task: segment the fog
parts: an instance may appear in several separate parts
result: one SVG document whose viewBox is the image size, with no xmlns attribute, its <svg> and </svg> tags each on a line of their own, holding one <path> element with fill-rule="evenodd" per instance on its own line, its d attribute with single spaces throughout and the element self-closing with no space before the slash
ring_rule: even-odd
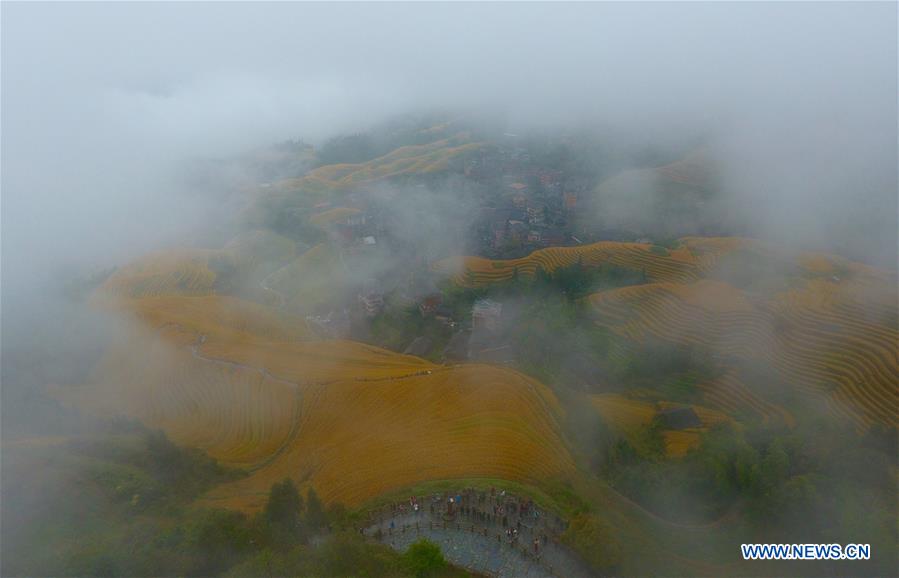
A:
<svg viewBox="0 0 899 578">
<path fill-rule="evenodd" d="M 772 240 L 791 248 L 829 252 L 894 270 L 897 258 L 897 7 L 895 3 L 478 3 L 293 4 L 283 3 L 2 3 L 2 340 L 5 359 L 30 364 L 44 351 L 53 351 L 54 362 L 26 375 L 9 365 L 4 368 L 4 402 L 28 400 L 27 392 L 49 382 L 80 381 L 120 326 L 69 307 L 60 292 L 68 283 L 162 247 L 222 247 L 237 229 L 255 177 L 244 161 L 253 151 L 292 139 L 320 147 L 334 136 L 363 132 L 399 115 L 443 112 L 489 134 L 588 135 L 595 144 L 598 181 L 620 178 L 634 184 L 625 203 L 597 205 L 598 217 L 612 225 L 646 215 L 654 193 L 643 171 L 698 153 L 713 167 L 720 197 L 704 214 L 684 218 L 711 229 Z M 477 190 L 463 190 L 450 182 L 438 189 L 382 183 L 371 189 L 375 199 L 409 198 L 406 207 L 393 213 L 394 238 L 430 261 L 470 249 L 452 223 L 470 224 L 478 210 Z M 354 275 L 356 284 L 398 267 L 387 260 Z"/>
<path fill-rule="evenodd" d="M 418 5 L 100 5 L 4 5 L 3 64 L 3 218 L 5 289 L 67 264 L 117 260 L 202 226 L 207 207 L 171 177 L 174 164 L 187 158 L 227 155 L 294 137 L 315 143 L 342 131 L 357 131 L 392 114 L 441 107 L 491 114 L 516 126 L 594 127 L 618 138 L 664 147 L 697 134 L 720 138 L 734 182 L 727 187 L 749 199 L 759 232 L 789 230 L 794 239 L 834 233 L 817 217 L 863 203 L 883 218 L 864 231 L 895 251 L 896 6 L 885 4 L 788 4 Z"/>
</svg>

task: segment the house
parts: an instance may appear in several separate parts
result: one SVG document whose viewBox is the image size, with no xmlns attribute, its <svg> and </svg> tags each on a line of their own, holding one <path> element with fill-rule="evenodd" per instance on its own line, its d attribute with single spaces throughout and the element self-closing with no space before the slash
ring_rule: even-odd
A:
<svg viewBox="0 0 899 578">
<path fill-rule="evenodd" d="M 528 234 L 528 238 L 527 239 L 529 243 L 539 243 L 541 240 L 541 232 L 538 230 L 530 230 Z"/>
<path fill-rule="evenodd" d="M 456 324 L 452 317 L 453 313 L 452 309 L 445 305 L 440 305 L 434 313 L 434 319 L 446 326 L 451 327 L 455 327 Z"/>
<path fill-rule="evenodd" d="M 541 243 L 545 246 L 557 246 L 564 245 L 567 241 L 567 234 L 563 231 L 559 229 L 548 229 L 543 231 L 541 237 Z"/>
<path fill-rule="evenodd" d="M 345 224 L 351 227 L 355 227 L 364 226 L 366 222 L 366 215 L 361 213 L 346 217 Z"/>
<path fill-rule="evenodd" d="M 545 216 L 545 211 L 544 207 L 540 206 L 533 207 L 527 207 L 527 215 L 528 223 L 532 225 L 543 225 Z"/>
<path fill-rule="evenodd" d="M 371 292 L 364 295 L 359 295 L 359 301 L 362 305 L 368 317 L 373 317 L 382 311 L 384 306 L 383 294 L 376 292 Z"/>
<path fill-rule="evenodd" d="M 514 220 L 509 222 L 508 227 L 508 234 L 510 239 L 514 242 L 522 242 L 527 239 L 528 233 L 528 227 L 523 221 Z"/>
<path fill-rule="evenodd" d="M 538 173 L 538 177 L 541 184 L 545 187 L 550 187 L 554 185 L 558 182 L 561 177 L 561 172 L 554 170 L 543 170 Z"/>
<path fill-rule="evenodd" d="M 564 208 L 569 211 L 575 209 L 577 204 L 577 194 L 573 192 L 567 192 L 563 194 L 564 200 Z"/>
<path fill-rule="evenodd" d="M 522 192 L 516 192 L 512 197 L 512 204 L 517 208 L 522 209 L 527 207 L 528 201 L 528 196 Z"/>
<path fill-rule="evenodd" d="M 420 314 L 425 318 L 434 314 L 442 303 L 443 298 L 441 293 L 433 293 L 426 296 L 419 305 Z"/>
<path fill-rule="evenodd" d="M 687 406 L 685 407 L 676 407 L 658 410 L 655 416 L 661 423 L 664 428 L 674 430 L 680 430 L 692 428 L 699 428 L 703 426 L 702 422 L 695 412 L 692 407 Z"/>
<path fill-rule="evenodd" d="M 472 318 L 473 328 L 475 331 L 482 330 L 493 332 L 497 331 L 500 326 L 502 311 L 502 303 L 487 299 L 482 299 L 475 302 L 472 309 Z"/>
</svg>

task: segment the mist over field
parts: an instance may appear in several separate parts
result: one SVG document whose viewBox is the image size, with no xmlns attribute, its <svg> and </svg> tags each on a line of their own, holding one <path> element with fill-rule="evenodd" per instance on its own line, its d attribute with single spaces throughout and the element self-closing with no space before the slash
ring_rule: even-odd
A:
<svg viewBox="0 0 899 578">
<path fill-rule="evenodd" d="M 8 5 L 4 39 L 4 145 L 7 267 L 24 266 L 18 248 L 28 244 L 32 271 L 102 256 L 108 261 L 200 227 L 210 205 L 191 198 L 171 176 L 175 164 L 188 158 L 219 157 L 294 137 L 315 143 L 339 133 L 359 130 L 391 114 L 442 107 L 479 112 L 518 127 L 590 127 L 636 146 L 679 147 L 692 138 L 723 139 L 728 189 L 745 201 L 745 221 L 761 232 L 775 231 L 798 241 L 820 241 L 848 213 L 852 223 L 878 242 L 863 246 L 884 263 L 896 249 L 895 228 L 878 215 L 895 216 L 895 28 L 890 5 L 675 5 L 642 5 L 374 5 L 182 6 Z M 866 213 L 849 199 L 853 187 L 870 199 Z"/>
<path fill-rule="evenodd" d="M 372 575 L 408 575 L 410 562 L 387 548 L 373 551 L 372 502 L 410 487 L 423 494 L 449 479 L 508 484 L 564 519 L 559 559 L 602 575 L 691 574 L 736 567 L 731 539 L 805 542 L 852 539 L 895 551 L 895 496 L 888 492 L 896 442 L 896 275 L 899 229 L 897 119 L 897 6 L 893 3 L 37 3 L 2 4 L 2 317 L 3 553 L 21 551 L 3 575 L 253 575 L 266 571 L 344 576 L 340 551 Z M 471 467 L 431 451 L 416 468 L 389 453 L 420 439 L 436 447 L 472 429 Z M 317 514 L 269 486 L 284 479 L 323 497 Z M 368 392 L 351 388 L 383 379 L 385 409 L 356 407 Z M 120 546 L 104 519 L 136 543 L 132 566 L 110 554 Z M 42 567 L 40 538 L 51 527 L 61 537 L 52 561 Z M 90 511 L 89 546 L 76 545 L 66 532 Z M 631 548 L 637 535 L 658 546 L 659 556 L 641 562 Z M 516 448 L 510 466 L 490 452 L 498 437 Z M 157 544 L 175 544 L 178 555 L 155 567 Z M 435 401 L 447 394 L 458 404 L 450 424 Z M 51 510 L 80 494 L 85 503 L 55 519 Z M 663 557 L 683 546 L 685 565 L 666 569 Z M 340 445 L 380 431 L 379 447 Z M 453 560 L 446 577 L 484 570 Z M 665 421 L 672 410 L 696 414 L 681 427 Z M 815 523 L 839 517 L 831 534 L 814 534 Z M 760 574 L 792 574 L 796 568 L 761 565 Z M 347 463 L 384 476 L 352 478 Z M 238 415 L 246 430 L 214 430 Z M 327 532 L 340 538 L 323 549 L 310 546 Z M 726 529 L 678 538 L 679 528 Z M 851 466 L 864 458 L 874 464 L 865 478 Z M 860 573 L 883 574 L 888 557 Z M 278 507 L 304 512 L 284 523 Z M 855 568 L 833 563 L 832 575 L 852 574 Z M 336 528 L 372 539 L 357 543 Z M 237 542 L 219 544 L 227 526 Z"/>
</svg>

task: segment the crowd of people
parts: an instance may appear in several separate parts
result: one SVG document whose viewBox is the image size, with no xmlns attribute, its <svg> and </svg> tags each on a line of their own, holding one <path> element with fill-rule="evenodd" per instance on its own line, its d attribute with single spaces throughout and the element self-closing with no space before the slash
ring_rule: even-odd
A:
<svg viewBox="0 0 899 578">
<path fill-rule="evenodd" d="M 392 536 L 408 532 L 429 533 L 435 530 L 453 530 L 482 535 L 485 540 L 495 540 L 498 547 L 511 547 L 535 562 L 540 562 L 546 549 L 558 545 L 559 540 L 568 525 L 561 517 L 540 507 L 530 498 L 520 497 L 493 487 L 488 490 L 467 488 L 454 492 L 436 493 L 425 497 L 411 496 L 408 500 L 390 503 L 369 512 L 370 527 L 359 531 L 380 541 L 392 542 Z"/>
</svg>

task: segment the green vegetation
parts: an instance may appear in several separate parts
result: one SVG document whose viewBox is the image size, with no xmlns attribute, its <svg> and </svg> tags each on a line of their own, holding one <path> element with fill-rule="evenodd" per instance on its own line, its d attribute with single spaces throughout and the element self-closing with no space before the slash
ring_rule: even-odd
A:
<svg viewBox="0 0 899 578">
<path fill-rule="evenodd" d="M 574 517 L 562 537 L 562 541 L 580 555 L 592 568 L 606 572 L 615 571 L 621 560 L 621 550 L 613 530 L 596 515 L 584 513 Z"/>
<path fill-rule="evenodd" d="M 443 288 L 444 304 L 453 311 L 454 320 L 469 320 L 474 301 L 487 298 L 503 302 L 503 326 L 494 338 L 497 343 L 509 343 L 516 352 L 517 368 L 553 387 L 571 387 L 588 388 L 604 380 L 604 366 L 614 344 L 614 337 L 591 321 L 589 305 L 582 299 L 595 291 L 644 283 L 646 279 L 643 273 L 610 265 L 588 268 L 579 261 L 571 266 L 558 268 L 551 273 L 539 268 L 534 276 L 520 275 L 516 269 L 508 281 L 475 288 L 447 285 Z"/>
<path fill-rule="evenodd" d="M 341 505 L 324 506 L 312 488 L 303 497 L 289 478 L 272 486 L 265 508 L 255 517 L 229 510 L 193 507 L 195 498 L 217 483 L 232 479 L 242 473 L 224 469 L 200 452 L 176 447 L 162 433 L 136 429 L 131 433 L 82 436 L 68 441 L 5 448 L 3 477 L 4 525 L 13 524 L 17 531 L 4 533 L 2 575 L 167 576 L 260 576 L 264 575 L 327 576 L 461 577 L 469 574 L 447 566 L 434 544 L 419 544 L 404 555 L 381 545 L 368 543 L 355 532 L 347 531 L 348 517 Z"/>
<path fill-rule="evenodd" d="M 403 564 L 407 570 L 417 578 L 425 578 L 442 569 L 447 565 L 439 546 L 426 539 L 422 539 L 410 545 L 407 551 L 403 554 L 402 558 Z"/>
<path fill-rule="evenodd" d="M 363 133 L 358 134 L 340 135 L 327 140 L 318 152 L 318 158 L 321 165 L 353 163 L 361 163 L 385 154 L 376 144 L 371 136 Z"/>
<path fill-rule="evenodd" d="M 432 316 L 426 317 L 421 314 L 416 304 L 410 304 L 394 295 L 388 295 L 385 300 L 385 308 L 372 319 L 370 325 L 370 341 L 379 346 L 402 352 L 416 337 L 425 337 L 430 341 L 429 351 L 421 357 L 434 361 L 439 361 L 440 354 L 452 335 L 452 330 Z"/>
<path fill-rule="evenodd" d="M 861 440 L 851 431 L 821 422 L 789 430 L 778 431 L 759 427 L 750 428 L 719 425 L 705 435 L 700 446 L 679 460 L 665 460 L 658 441 L 657 425 L 647 426 L 645 434 L 650 443 L 638 444 L 600 432 L 593 463 L 596 473 L 618 490 L 647 508 L 670 520 L 689 523 L 707 522 L 724 516 L 735 507 L 739 510 L 749 528 L 773 542 L 790 541 L 790 537 L 803 536 L 810 542 L 831 543 L 863 542 L 880 544 L 883 552 L 890 552 L 888 544 L 897 536 L 891 513 L 895 511 L 896 503 L 891 463 L 895 452 L 895 436 L 874 433 Z"/>
</svg>

